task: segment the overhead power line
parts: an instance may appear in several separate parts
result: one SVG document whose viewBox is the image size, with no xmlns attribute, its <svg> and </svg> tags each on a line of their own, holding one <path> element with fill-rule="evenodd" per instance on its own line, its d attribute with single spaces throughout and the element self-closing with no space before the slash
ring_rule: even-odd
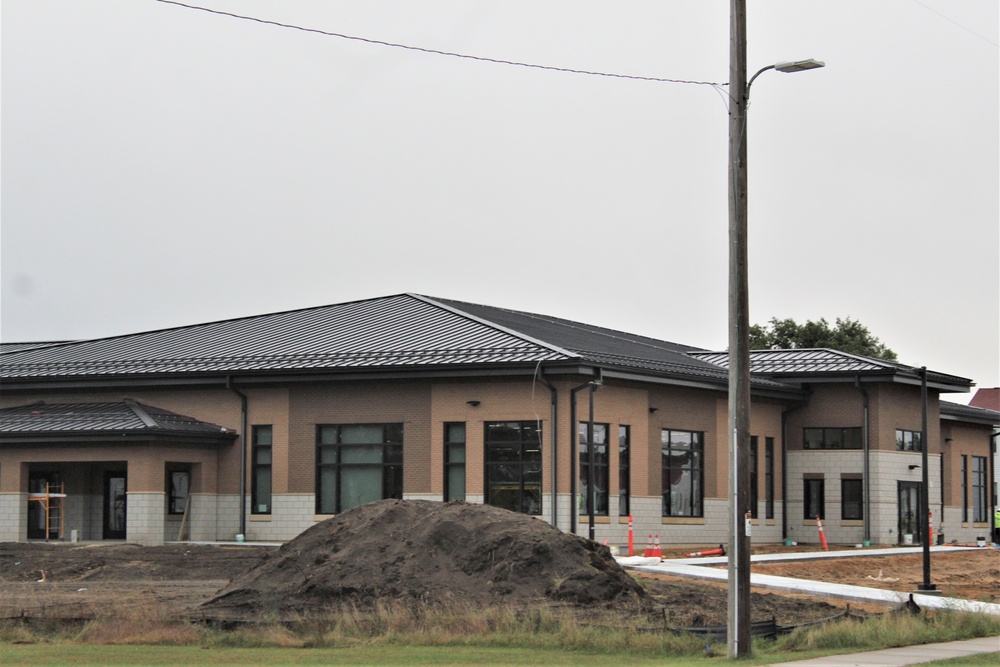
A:
<svg viewBox="0 0 1000 667">
<path fill-rule="evenodd" d="M 703 85 L 715 87 L 729 85 L 726 83 L 666 78 L 594 71 L 537 64 L 458 53 L 385 41 L 371 38 L 354 36 L 249 16 L 183 3 L 176 0 L 155 0 L 160 3 L 173 5 L 188 9 L 284 28 L 377 45 L 442 56 L 506 65 L 577 74 L 664 83 Z"/>
<path fill-rule="evenodd" d="M 950 22 L 977 37 L 996 47 L 1000 47 L 1000 45 L 993 41 L 989 38 L 973 30 L 944 14 L 927 5 L 919 0 L 912 0 L 917 4 L 923 7 L 929 11 Z"/>
</svg>

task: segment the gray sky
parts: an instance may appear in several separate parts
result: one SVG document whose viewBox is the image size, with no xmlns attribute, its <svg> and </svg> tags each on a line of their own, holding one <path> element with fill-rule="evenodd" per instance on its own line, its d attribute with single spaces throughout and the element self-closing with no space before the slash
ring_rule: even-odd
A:
<svg viewBox="0 0 1000 667">
<path fill-rule="evenodd" d="M 86 339 L 411 291 L 558 316 L 712 349 L 727 346 L 727 113 L 723 93 L 713 86 L 651 82 L 555 72 L 414 52 L 235 19 L 148 0 L 3 0 L 2 10 L 2 340 Z M 812 57 L 826 61 L 827 68 L 793 75 L 767 71 L 753 85 L 749 134 L 750 320 L 857 318 L 906 362 L 974 379 L 981 386 L 1000 385 L 999 4 L 994 0 L 752 0 L 748 19 L 749 73 L 774 62 Z M 602 72 L 725 83 L 728 79 L 729 8 L 724 0 L 622 2 L 458 1 L 386 2 L 189 0 L 193 4 L 326 31 L 484 57 Z"/>
</svg>

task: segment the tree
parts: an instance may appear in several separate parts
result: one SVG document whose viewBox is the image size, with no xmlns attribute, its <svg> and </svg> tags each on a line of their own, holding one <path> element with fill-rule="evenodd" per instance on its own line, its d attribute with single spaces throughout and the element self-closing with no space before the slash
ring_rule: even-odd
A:
<svg viewBox="0 0 1000 667">
<path fill-rule="evenodd" d="M 837 318 L 835 326 L 831 327 L 825 318 L 815 321 L 808 320 L 800 325 L 791 318 L 780 320 L 772 317 L 767 325 L 751 325 L 750 330 L 750 343 L 751 349 L 827 348 L 891 362 L 897 362 L 897 355 L 870 332 L 868 328 L 859 322 L 849 317 L 845 319 Z"/>
</svg>

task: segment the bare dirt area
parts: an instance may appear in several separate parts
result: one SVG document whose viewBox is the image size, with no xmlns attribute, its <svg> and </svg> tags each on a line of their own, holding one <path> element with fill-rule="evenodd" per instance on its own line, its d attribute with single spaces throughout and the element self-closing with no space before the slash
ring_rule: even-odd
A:
<svg viewBox="0 0 1000 667">
<path fill-rule="evenodd" d="M 816 580 L 912 593 L 924 580 L 922 554 L 902 554 L 884 557 L 867 557 L 771 563 L 754 563 L 751 570 L 756 573 Z M 1000 603 L 1000 552 L 989 548 L 948 552 L 935 552 L 931 554 L 930 580 L 944 596 L 985 602 Z"/>
<path fill-rule="evenodd" d="M 501 605 L 528 610 L 543 607 L 570 611 L 585 618 L 600 615 L 603 619 L 644 617 L 676 627 L 726 624 L 726 585 L 655 575 L 631 575 L 618 567 L 607 548 L 557 530 L 537 519 L 487 506 L 390 500 L 361 506 L 315 526 L 279 548 L 241 545 L 214 546 L 175 544 L 155 548 L 126 544 L 0 543 L 0 618 L 83 619 L 156 610 L 161 617 L 233 622 L 302 618 L 336 609 L 366 610 L 387 602 L 477 608 Z M 899 582 L 902 590 L 912 590 L 921 579 L 919 555 L 915 577 L 904 579 L 901 555 L 880 565 L 874 557 L 833 563 L 811 561 L 754 566 L 754 571 L 772 573 L 873 586 Z M 751 595 L 752 620 L 792 625 L 841 614 L 847 604 L 754 590 Z M 979 577 L 970 598 L 983 599 L 984 590 L 997 599 L 997 553 L 964 552 L 956 555 L 954 573 Z M 945 557 L 934 554 L 935 580 L 950 595 L 958 595 L 945 586 Z M 883 581 L 865 580 L 881 571 Z"/>
</svg>

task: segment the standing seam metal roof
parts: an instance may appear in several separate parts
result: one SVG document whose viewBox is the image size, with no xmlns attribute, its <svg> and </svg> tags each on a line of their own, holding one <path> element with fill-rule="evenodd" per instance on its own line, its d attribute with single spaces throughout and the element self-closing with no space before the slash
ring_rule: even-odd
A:
<svg viewBox="0 0 1000 667">
<path fill-rule="evenodd" d="M 510 363 L 532 363 L 576 358 L 574 354 L 445 308 L 425 298 L 406 294 L 375 299 L 72 343 L 0 355 L 0 372 L 4 378 L 23 378 L 257 371 Z"/>
<path fill-rule="evenodd" d="M 118 433 L 122 432 L 137 433 L 171 432 L 187 435 L 220 436 L 234 436 L 235 432 L 224 427 L 174 413 L 163 409 L 127 400 L 123 402 L 65 404 L 53 404 L 37 403 L 29 405 L 0 409 L 0 435 L 43 433 L 55 433 L 75 434 L 109 432 Z"/>
</svg>

